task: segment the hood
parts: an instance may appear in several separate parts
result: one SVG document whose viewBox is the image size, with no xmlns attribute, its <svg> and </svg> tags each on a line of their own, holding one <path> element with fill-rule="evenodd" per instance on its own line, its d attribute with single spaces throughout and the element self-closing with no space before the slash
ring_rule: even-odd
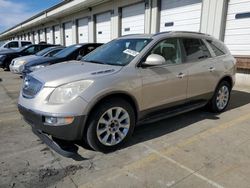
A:
<svg viewBox="0 0 250 188">
<path fill-rule="evenodd" d="M 36 56 L 36 57 L 31 59 L 27 61 L 26 67 L 29 67 L 39 65 L 50 63 L 50 64 L 53 63 L 58 60 L 58 58 L 52 57 L 46 57 L 40 56 Z"/>
<path fill-rule="evenodd" d="M 65 62 L 53 65 L 34 72 L 30 75 L 41 81 L 46 84 L 43 86 L 50 87 L 57 87 L 57 86 L 76 81 L 80 80 L 89 79 L 96 79 L 97 77 L 101 77 L 105 75 L 113 74 L 120 71 L 122 68 L 122 66 L 118 66 L 101 64 L 91 63 L 76 61 L 68 61 L 70 62 Z"/>
<path fill-rule="evenodd" d="M 0 51 L 0 55 L 4 55 L 13 54 L 19 53 L 15 50 L 11 49 L 1 49 Z"/>
<path fill-rule="evenodd" d="M 27 55 L 29 56 L 25 56 L 19 57 L 14 59 L 14 61 L 25 61 L 26 63 L 30 60 L 36 58 L 34 57 L 38 57 L 40 56 L 32 55 Z"/>
</svg>

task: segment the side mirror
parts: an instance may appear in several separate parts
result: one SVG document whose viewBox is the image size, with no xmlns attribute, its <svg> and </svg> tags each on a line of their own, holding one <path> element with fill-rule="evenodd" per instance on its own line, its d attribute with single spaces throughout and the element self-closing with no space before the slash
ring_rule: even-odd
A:
<svg viewBox="0 0 250 188">
<path fill-rule="evenodd" d="M 164 57 L 160 55 L 156 54 L 152 54 L 148 56 L 146 60 L 143 64 L 148 66 L 152 66 L 161 65 L 165 63 L 166 61 Z"/>
</svg>

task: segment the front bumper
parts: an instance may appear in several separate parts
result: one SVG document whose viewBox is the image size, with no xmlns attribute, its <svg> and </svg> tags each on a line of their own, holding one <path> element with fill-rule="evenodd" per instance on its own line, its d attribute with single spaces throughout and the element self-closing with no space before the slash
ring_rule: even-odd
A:
<svg viewBox="0 0 250 188">
<path fill-rule="evenodd" d="M 74 120 L 71 124 L 54 126 L 52 125 L 46 125 L 44 122 L 45 116 L 42 114 L 37 113 L 24 107 L 20 105 L 18 105 L 19 112 L 21 113 L 25 121 L 31 125 L 33 129 L 43 132 L 52 136 L 56 138 L 64 140 L 71 141 L 81 140 L 83 135 L 84 125 L 85 127 L 86 116 L 84 115 L 80 116 L 76 116 L 75 115 Z"/>
</svg>

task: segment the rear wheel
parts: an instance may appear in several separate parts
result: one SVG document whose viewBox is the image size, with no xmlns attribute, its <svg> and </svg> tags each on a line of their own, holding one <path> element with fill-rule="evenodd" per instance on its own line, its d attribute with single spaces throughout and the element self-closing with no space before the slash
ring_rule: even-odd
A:
<svg viewBox="0 0 250 188">
<path fill-rule="evenodd" d="M 96 108 L 90 118 L 89 122 L 89 126 L 87 130 L 87 141 L 90 146 L 95 150 L 103 152 L 110 152 L 115 150 L 125 143 L 132 134 L 135 126 L 135 116 L 134 111 L 131 105 L 127 101 L 120 99 L 114 99 L 112 100 L 103 102 Z"/>
<path fill-rule="evenodd" d="M 217 113 L 222 112 L 225 110 L 228 105 L 230 99 L 231 89 L 231 85 L 226 81 L 222 81 L 218 86 L 215 92 L 213 97 L 210 101 L 208 105 L 210 110 Z"/>
</svg>

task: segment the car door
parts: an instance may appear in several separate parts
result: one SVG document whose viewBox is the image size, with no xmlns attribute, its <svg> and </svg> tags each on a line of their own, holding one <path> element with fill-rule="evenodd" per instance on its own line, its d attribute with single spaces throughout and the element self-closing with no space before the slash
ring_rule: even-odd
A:
<svg viewBox="0 0 250 188">
<path fill-rule="evenodd" d="M 159 66 L 143 67 L 139 68 L 142 80 L 142 99 L 143 109 L 161 108 L 164 108 L 182 104 L 184 104 L 186 100 L 187 84 L 187 73 L 186 66 L 187 65 L 183 64 L 181 51 L 179 39 L 175 38 L 170 38 L 159 42 L 159 43 L 152 48 L 148 55 L 153 54 L 157 54 L 162 56 L 166 59 L 165 63 Z"/>
<path fill-rule="evenodd" d="M 188 83 L 187 96 L 188 100 L 196 100 L 204 99 L 206 100 L 210 98 L 214 90 L 216 82 L 215 79 L 216 78 L 214 70 L 215 70 L 214 65 L 215 64 L 209 51 L 203 40 L 196 38 L 182 38 L 181 41 L 183 48 L 185 56 L 184 59 L 186 65 L 187 63 L 188 67 Z"/>
</svg>

